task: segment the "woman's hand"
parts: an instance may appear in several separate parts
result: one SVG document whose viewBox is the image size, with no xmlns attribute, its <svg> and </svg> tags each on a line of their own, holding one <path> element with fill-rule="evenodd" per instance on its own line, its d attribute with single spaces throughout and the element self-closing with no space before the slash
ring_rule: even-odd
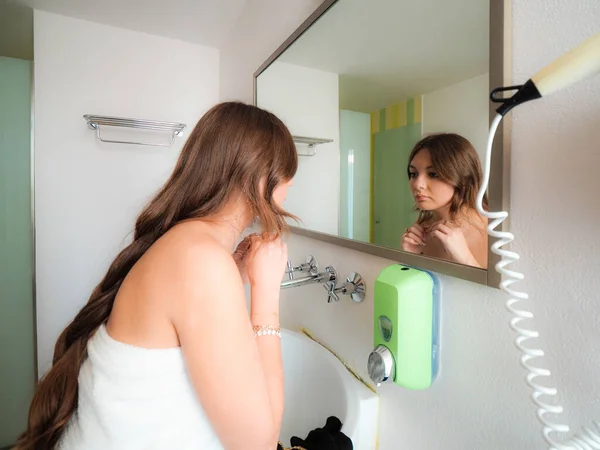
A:
<svg viewBox="0 0 600 450">
<path fill-rule="evenodd" d="M 424 229 L 420 224 L 415 223 L 405 231 L 405 232 L 402 236 L 401 246 L 402 250 L 413 253 L 421 253 L 425 245 L 426 241 L 426 234 Z"/>
<path fill-rule="evenodd" d="M 251 308 L 253 316 L 278 313 L 280 285 L 287 265 L 287 245 L 280 239 L 271 240 L 263 236 L 252 234 L 243 239 L 236 248 L 232 256 L 237 266 L 244 284 L 251 283 Z"/>
<path fill-rule="evenodd" d="M 276 287 L 279 291 L 281 281 L 286 269 L 287 261 L 287 246 L 280 238 L 273 240 L 256 235 L 252 235 L 250 247 L 245 258 L 244 257 L 246 274 L 251 285 L 257 285 L 267 287 Z"/>
<path fill-rule="evenodd" d="M 463 264 L 474 266 L 478 266 L 479 265 L 469 249 L 467 242 L 461 228 L 446 220 L 442 220 L 433 224 L 427 231 L 428 235 L 429 235 L 440 240 L 446 251 L 453 261 Z"/>
<path fill-rule="evenodd" d="M 248 279 L 246 267 L 247 259 L 250 255 L 253 243 L 257 236 L 253 234 L 248 236 L 241 241 L 236 248 L 232 255 L 240 273 L 241 278 L 244 285 L 248 283 Z"/>
<path fill-rule="evenodd" d="M 275 284 L 279 287 L 287 265 L 287 246 L 281 239 L 269 240 L 262 236 L 256 234 L 252 234 L 243 239 L 236 248 L 232 256 L 237 265 L 244 284 L 246 283 L 270 286 Z"/>
<path fill-rule="evenodd" d="M 247 237 L 239 244 L 233 255 L 244 282 L 249 282 L 251 286 L 251 305 L 252 315 L 279 313 L 279 300 L 280 286 L 287 264 L 287 246 L 280 238 L 272 240 L 264 236 L 254 234 Z"/>
</svg>

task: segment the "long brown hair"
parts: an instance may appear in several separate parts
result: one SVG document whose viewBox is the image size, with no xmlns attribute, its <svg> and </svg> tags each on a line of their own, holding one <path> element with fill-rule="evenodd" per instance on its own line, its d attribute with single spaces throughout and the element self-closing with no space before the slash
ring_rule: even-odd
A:
<svg viewBox="0 0 600 450">
<path fill-rule="evenodd" d="M 220 211 L 235 194 L 243 194 L 261 223 L 263 231 L 277 237 L 286 229 L 285 217 L 294 217 L 280 208 L 272 200 L 273 191 L 280 183 L 292 179 L 297 169 L 297 152 L 290 132 L 276 116 L 257 107 L 236 102 L 227 102 L 214 106 L 198 122 L 184 146 L 170 178 L 140 214 L 136 221 L 133 242 L 120 252 L 86 304 L 61 334 L 55 346 L 52 368 L 38 383 L 30 408 L 27 429 L 20 437 L 15 450 L 50 449 L 57 444 L 78 403 L 78 376 L 81 365 L 87 355 L 86 349 L 88 341 L 100 325 L 107 322 L 118 290 L 127 274 L 146 251 L 173 226 L 182 221 L 207 217 Z M 267 179 L 263 193 L 260 188 L 260 179 Z"/>
<path fill-rule="evenodd" d="M 432 165 L 440 180 L 453 186 L 454 193 L 450 203 L 449 215 L 451 220 L 457 219 L 460 213 L 466 210 L 476 210 L 477 195 L 482 183 L 483 174 L 480 161 L 477 153 L 471 142 L 462 136 L 454 133 L 434 133 L 423 138 L 416 143 L 408 159 L 407 172 L 410 179 L 410 164 L 417 153 L 423 149 L 428 149 L 431 159 Z M 421 224 L 431 219 L 433 215 L 432 211 L 420 210 L 414 206 L 419 212 L 418 224 Z M 483 197 L 484 210 L 488 204 L 487 193 Z"/>
</svg>

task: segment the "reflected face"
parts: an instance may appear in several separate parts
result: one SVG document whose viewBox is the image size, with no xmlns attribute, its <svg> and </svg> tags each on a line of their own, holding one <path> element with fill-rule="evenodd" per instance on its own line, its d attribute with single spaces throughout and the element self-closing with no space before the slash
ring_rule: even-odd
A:
<svg viewBox="0 0 600 450">
<path fill-rule="evenodd" d="M 292 186 L 293 182 L 291 179 L 281 183 L 274 189 L 272 197 L 274 202 L 277 206 L 282 207 L 283 204 L 287 196 L 288 189 Z"/>
<path fill-rule="evenodd" d="M 417 206 L 420 210 L 434 211 L 449 205 L 454 194 L 455 190 L 453 186 L 441 180 L 432 165 L 430 153 L 427 148 L 423 148 L 414 156 L 409 167 L 409 181 L 411 190 Z"/>
</svg>

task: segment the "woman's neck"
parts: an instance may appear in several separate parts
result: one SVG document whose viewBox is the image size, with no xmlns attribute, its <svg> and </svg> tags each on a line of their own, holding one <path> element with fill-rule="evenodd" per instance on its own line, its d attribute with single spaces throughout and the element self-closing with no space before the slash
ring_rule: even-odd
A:
<svg viewBox="0 0 600 450">
<path fill-rule="evenodd" d="M 245 205 L 238 202 L 225 208 L 220 212 L 201 221 L 209 225 L 209 233 L 225 248 L 233 252 L 235 246 L 244 230 L 252 223 L 253 217 L 251 213 Z"/>
<path fill-rule="evenodd" d="M 433 222 L 437 222 L 443 220 L 450 221 L 450 206 L 448 205 L 443 207 L 436 210 L 432 211 L 432 216 Z"/>
<path fill-rule="evenodd" d="M 465 222 L 476 224 L 475 223 L 482 218 L 479 213 L 475 210 L 464 208 L 460 211 L 451 215 L 450 211 L 450 207 L 449 205 L 432 212 L 432 221 L 435 222 L 445 220 L 449 222 L 452 222 L 458 225 Z"/>
</svg>

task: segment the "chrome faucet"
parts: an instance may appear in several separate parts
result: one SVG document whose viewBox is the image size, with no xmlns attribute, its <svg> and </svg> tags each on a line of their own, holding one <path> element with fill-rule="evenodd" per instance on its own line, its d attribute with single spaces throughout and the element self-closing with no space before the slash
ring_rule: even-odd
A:
<svg viewBox="0 0 600 450">
<path fill-rule="evenodd" d="M 301 278 L 295 279 L 291 279 L 287 281 L 281 281 L 281 289 L 284 289 L 312 284 L 333 282 L 335 285 L 335 282 L 337 275 L 333 267 L 326 267 L 325 271 L 320 273 L 312 273 L 308 276 Z"/>
<path fill-rule="evenodd" d="M 331 282 L 323 283 L 323 287 L 328 291 L 328 297 L 327 301 L 329 304 L 332 300 L 339 301 L 339 292 L 343 295 L 350 295 L 353 301 L 359 303 L 363 301 L 365 297 L 366 284 L 360 274 L 356 273 L 351 273 L 341 287 L 336 287 L 336 282 Z"/>
<path fill-rule="evenodd" d="M 290 281 L 294 279 L 293 272 L 308 272 L 312 275 L 318 274 L 319 268 L 318 264 L 316 260 L 311 254 L 306 257 L 306 262 L 295 267 L 294 268 L 290 260 L 287 261 L 287 268 L 286 272 L 288 275 Z"/>
<path fill-rule="evenodd" d="M 317 262 L 312 255 L 307 255 L 306 262 L 294 268 L 290 260 L 286 263 L 288 268 L 286 271 L 289 279 L 280 283 L 281 289 L 285 289 L 319 283 L 327 290 L 327 302 L 330 303 L 334 300 L 339 301 L 339 294 L 345 295 L 349 295 L 354 302 L 362 302 L 365 298 L 366 288 L 366 284 L 360 274 L 356 273 L 351 273 L 341 287 L 337 287 L 338 277 L 336 269 L 332 266 L 327 266 L 324 272 L 319 272 L 319 267 Z M 309 272 L 309 275 L 304 277 L 295 279 L 292 274 L 295 272 Z"/>
</svg>

